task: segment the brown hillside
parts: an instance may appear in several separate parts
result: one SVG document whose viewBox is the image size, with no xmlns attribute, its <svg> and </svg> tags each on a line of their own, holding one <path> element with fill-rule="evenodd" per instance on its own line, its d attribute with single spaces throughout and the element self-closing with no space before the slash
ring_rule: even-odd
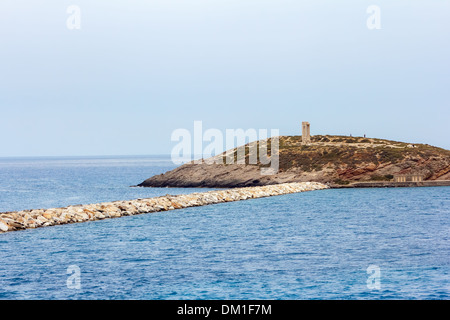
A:
<svg viewBox="0 0 450 320">
<path fill-rule="evenodd" d="M 424 180 L 450 180 L 450 151 L 424 144 L 414 144 L 371 138 L 340 136 L 325 136 L 317 135 L 311 137 L 311 145 L 301 145 L 301 136 L 279 136 L 279 170 L 275 175 L 263 176 L 260 171 L 261 163 L 248 165 L 248 145 L 246 145 L 246 165 L 228 164 L 185 164 L 167 173 L 149 178 L 138 186 L 163 187 L 234 187 L 263 185 L 288 182 L 311 181 L 325 182 L 331 185 L 344 185 L 360 181 L 391 181 L 395 175 L 405 175 L 413 174 L 422 176 Z M 235 148 L 234 153 L 235 159 L 237 155 Z M 270 148 L 271 142 L 269 138 L 268 143 Z M 216 157 L 223 158 L 224 154 Z"/>
</svg>

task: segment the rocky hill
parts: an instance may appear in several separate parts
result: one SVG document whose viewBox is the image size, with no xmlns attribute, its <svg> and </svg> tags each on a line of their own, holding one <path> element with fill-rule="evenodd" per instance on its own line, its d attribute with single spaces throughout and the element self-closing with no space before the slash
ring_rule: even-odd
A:
<svg viewBox="0 0 450 320">
<path fill-rule="evenodd" d="M 348 185 L 354 182 L 371 181 L 393 181 L 394 175 L 409 175 L 413 174 L 422 176 L 425 181 L 438 180 L 450 180 L 450 151 L 424 144 L 414 144 L 371 138 L 340 136 L 325 136 L 317 135 L 311 137 L 311 145 L 301 145 L 301 136 L 279 136 L 279 169 L 277 173 L 272 175 L 261 175 L 261 167 L 267 166 L 260 163 L 249 164 L 248 144 L 245 150 L 246 164 L 200 164 L 188 163 L 166 173 L 152 177 L 143 182 L 138 186 L 151 187 L 236 187 L 265 185 L 279 183 L 313 181 L 327 183 L 332 186 L 339 186 Z M 271 139 L 265 140 L 270 147 Z M 215 157 L 223 158 L 225 153 Z M 231 151 L 236 156 L 236 149 Z"/>
</svg>

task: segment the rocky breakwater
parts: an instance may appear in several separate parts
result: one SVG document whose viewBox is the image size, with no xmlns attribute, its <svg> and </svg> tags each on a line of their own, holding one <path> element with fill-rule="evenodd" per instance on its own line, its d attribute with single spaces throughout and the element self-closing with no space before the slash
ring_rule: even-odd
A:
<svg viewBox="0 0 450 320">
<path fill-rule="evenodd" d="M 308 191 L 324 189 L 329 187 L 319 182 L 301 182 L 299 183 L 288 183 L 254 187 L 237 188 L 188 194 L 184 195 L 169 195 L 152 198 L 109 202 L 94 204 L 80 205 L 57 208 L 45 209 L 28 210 L 0 213 L 0 233 L 25 229 L 74 223 L 106 219 L 155 212 L 221 203 L 266 197 Z"/>
</svg>

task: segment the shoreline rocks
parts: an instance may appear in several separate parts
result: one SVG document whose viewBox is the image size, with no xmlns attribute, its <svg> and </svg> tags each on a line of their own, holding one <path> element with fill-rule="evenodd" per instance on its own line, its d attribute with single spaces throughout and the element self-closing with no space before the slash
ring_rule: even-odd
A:
<svg viewBox="0 0 450 320">
<path fill-rule="evenodd" d="M 109 202 L 93 204 L 70 206 L 58 208 L 26 210 L 0 213 L 0 233 L 35 228 L 81 222 L 92 221 L 163 211 L 228 202 L 259 198 L 294 193 L 325 189 L 329 188 L 327 185 L 316 182 L 300 182 L 298 183 L 287 183 L 263 186 L 227 189 L 181 195 L 169 195 L 152 198 Z"/>
</svg>

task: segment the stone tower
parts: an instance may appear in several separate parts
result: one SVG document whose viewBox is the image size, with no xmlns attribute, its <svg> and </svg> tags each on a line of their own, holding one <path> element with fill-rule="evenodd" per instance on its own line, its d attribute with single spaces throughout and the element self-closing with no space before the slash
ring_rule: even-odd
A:
<svg viewBox="0 0 450 320">
<path fill-rule="evenodd" d="M 302 122 L 302 145 L 306 145 L 311 143 L 310 134 L 310 123 L 308 122 Z"/>
</svg>

